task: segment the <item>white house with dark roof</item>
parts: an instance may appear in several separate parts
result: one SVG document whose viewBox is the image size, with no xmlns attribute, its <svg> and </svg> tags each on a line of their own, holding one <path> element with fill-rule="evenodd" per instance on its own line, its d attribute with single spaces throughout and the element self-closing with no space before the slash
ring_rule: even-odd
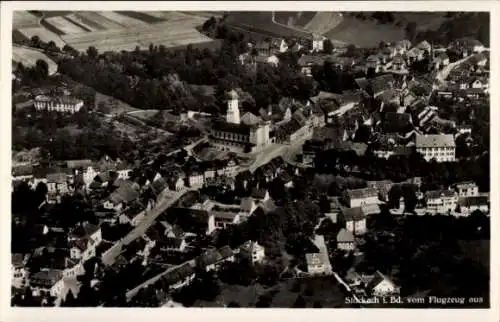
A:
<svg viewBox="0 0 500 322">
<path fill-rule="evenodd" d="M 399 294 L 399 288 L 393 281 L 383 274 L 381 272 L 377 271 L 367 286 L 367 289 L 370 295 L 377 296 L 384 296 L 396 294 Z"/>
<path fill-rule="evenodd" d="M 362 207 L 356 207 L 352 208 L 346 208 L 341 211 L 338 217 L 339 222 L 344 224 L 344 227 L 349 231 L 355 235 L 363 235 L 366 231 L 366 216 L 363 212 Z"/>
<path fill-rule="evenodd" d="M 342 228 L 338 233 L 336 239 L 337 237 L 337 248 L 346 251 L 350 251 L 354 250 L 355 245 L 355 241 L 354 236 L 352 232 L 344 228 Z"/>
<path fill-rule="evenodd" d="M 247 241 L 247 242 L 243 244 L 240 248 L 240 253 L 244 256 L 248 258 L 252 263 L 259 263 L 263 261 L 265 257 L 265 251 L 264 247 L 258 244 L 258 242 L 254 241 Z"/>
<path fill-rule="evenodd" d="M 424 135 L 416 135 L 416 141 L 415 145 L 417 153 L 421 153 L 426 161 L 431 161 L 429 160 L 434 159 L 438 162 L 455 162 L 455 143 L 454 136 L 450 134 L 426 134 Z"/>
<path fill-rule="evenodd" d="M 323 235 L 316 235 L 313 241 L 314 245 L 318 248 L 319 252 L 317 253 L 307 253 L 306 255 L 307 269 L 309 274 L 314 275 L 328 275 L 332 273 L 332 267 L 329 258 L 328 251 Z"/>
<path fill-rule="evenodd" d="M 479 191 L 478 187 L 476 183 L 472 181 L 468 181 L 466 182 L 460 182 L 455 184 L 454 187 L 457 192 L 459 197 L 479 196 Z"/>
<path fill-rule="evenodd" d="M 456 208 L 458 200 L 458 196 L 455 191 L 451 190 L 436 190 L 432 191 L 427 191 L 425 194 L 426 210 L 437 213 L 446 214 L 454 212 Z"/>
<path fill-rule="evenodd" d="M 351 208 L 355 207 L 359 207 L 363 205 L 379 203 L 378 193 L 377 189 L 373 188 L 364 188 L 358 189 L 348 190 L 344 191 L 342 198 L 345 204 Z"/>
</svg>

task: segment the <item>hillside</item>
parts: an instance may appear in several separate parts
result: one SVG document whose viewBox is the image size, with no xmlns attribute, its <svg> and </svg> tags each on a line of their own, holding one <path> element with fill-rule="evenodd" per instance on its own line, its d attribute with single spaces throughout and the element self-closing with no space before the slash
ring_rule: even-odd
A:
<svg viewBox="0 0 500 322">
<path fill-rule="evenodd" d="M 428 12 L 334 12 L 275 12 L 275 18 L 277 22 L 306 30 L 313 33 L 322 34 L 333 40 L 354 44 L 360 47 L 370 47 L 378 45 L 382 41 L 395 41 L 407 38 L 417 41 L 423 39 L 427 39 L 438 43 L 447 44 L 453 39 L 464 37 L 471 37 L 476 38 L 485 44 L 489 44 L 489 13 Z M 408 26 L 414 26 L 414 32 L 407 34 Z"/>
<path fill-rule="evenodd" d="M 224 20 L 224 24 L 237 30 L 244 33 L 248 33 L 251 37 L 254 34 L 269 37 L 288 37 L 307 38 L 311 38 L 311 33 L 297 26 L 293 27 L 288 27 L 287 24 L 282 24 L 279 22 L 273 22 L 272 17 L 273 17 L 273 13 L 269 11 L 265 12 L 238 12 L 237 11 L 228 13 Z"/>
</svg>

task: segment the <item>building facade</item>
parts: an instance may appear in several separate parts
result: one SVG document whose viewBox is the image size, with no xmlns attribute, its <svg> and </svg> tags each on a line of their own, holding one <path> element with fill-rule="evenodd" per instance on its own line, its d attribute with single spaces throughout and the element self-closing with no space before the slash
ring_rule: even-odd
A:
<svg viewBox="0 0 500 322">
<path fill-rule="evenodd" d="M 84 104 L 83 100 L 72 97 L 67 96 L 55 97 L 50 97 L 42 95 L 35 97 L 34 106 L 37 111 L 55 111 L 65 113 L 76 113 L 82 108 Z"/>
<path fill-rule="evenodd" d="M 435 134 L 431 135 L 416 135 L 416 151 L 423 155 L 424 159 L 427 161 L 434 159 L 438 162 L 455 162 L 455 145 L 454 136 L 450 134 Z"/>
</svg>

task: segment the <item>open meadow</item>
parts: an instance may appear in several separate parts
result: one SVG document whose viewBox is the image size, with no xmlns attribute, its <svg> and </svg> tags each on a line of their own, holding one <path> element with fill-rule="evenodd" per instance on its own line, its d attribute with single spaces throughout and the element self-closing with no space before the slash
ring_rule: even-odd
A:
<svg viewBox="0 0 500 322">
<path fill-rule="evenodd" d="M 57 64 L 48 57 L 43 53 L 37 50 L 19 46 L 14 45 L 12 49 L 12 60 L 15 62 L 22 63 L 26 67 L 34 67 L 37 60 L 44 60 L 47 62 L 49 75 L 51 75 L 57 72 Z"/>
</svg>

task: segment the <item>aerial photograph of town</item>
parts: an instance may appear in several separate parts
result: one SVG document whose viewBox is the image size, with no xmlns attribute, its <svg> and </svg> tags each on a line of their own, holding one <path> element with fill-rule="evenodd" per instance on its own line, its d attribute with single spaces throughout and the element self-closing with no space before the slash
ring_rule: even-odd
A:
<svg viewBox="0 0 500 322">
<path fill-rule="evenodd" d="M 317 308 L 490 308 L 490 12 L 425 11 L 49 11 L 19 10 L 13 12 L 12 27 L 12 76 L 12 118 L 10 307 Z"/>
</svg>

